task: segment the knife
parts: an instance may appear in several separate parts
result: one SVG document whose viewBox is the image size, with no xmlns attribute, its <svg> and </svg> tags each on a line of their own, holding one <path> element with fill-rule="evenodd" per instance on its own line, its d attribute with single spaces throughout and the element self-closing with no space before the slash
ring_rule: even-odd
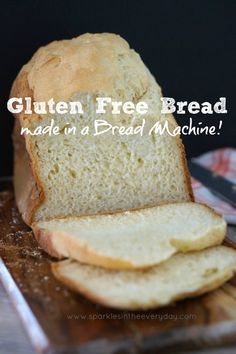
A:
<svg viewBox="0 0 236 354">
<path fill-rule="evenodd" d="M 193 177 L 204 185 L 211 190 L 211 191 L 222 199 L 231 204 L 232 206 L 236 208 L 236 184 L 231 182 L 223 177 L 219 175 L 200 165 L 192 160 L 188 160 L 188 165 L 190 172 L 191 176 Z"/>
</svg>

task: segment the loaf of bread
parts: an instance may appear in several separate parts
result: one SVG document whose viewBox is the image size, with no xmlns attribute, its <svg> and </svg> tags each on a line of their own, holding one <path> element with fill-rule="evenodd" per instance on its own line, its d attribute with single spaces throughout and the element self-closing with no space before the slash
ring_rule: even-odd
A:
<svg viewBox="0 0 236 354">
<path fill-rule="evenodd" d="M 178 254 L 161 264 L 145 270 L 134 270 L 130 271 L 114 270 L 110 270 L 94 266 L 84 264 L 70 260 L 61 261 L 53 264 L 52 269 L 55 276 L 60 280 L 71 288 L 79 292 L 97 303 L 115 308 L 122 309 L 136 310 L 156 308 L 167 305 L 177 300 L 202 294 L 212 290 L 218 287 L 231 278 L 236 271 L 236 254 L 235 250 L 223 246 L 220 246 L 201 251 L 183 254 Z"/>
<path fill-rule="evenodd" d="M 11 97 L 29 98 L 33 102 L 62 101 L 68 105 L 73 101 L 81 103 L 84 113 L 54 113 L 38 114 L 34 111 L 29 115 L 23 111 L 16 114 L 14 133 L 14 183 L 16 202 L 25 222 L 31 226 L 39 243 L 48 253 L 59 258 L 66 257 L 72 258 L 54 263 L 52 267 L 55 276 L 70 287 L 99 303 L 116 308 L 136 310 L 153 308 L 166 305 L 176 300 L 206 292 L 215 288 L 231 277 L 236 270 L 236 251 L 219 245 L 226 233 L 226 225 L 223 219 L 206 206 L 194 203 L 184 150 L 180 137 L 172 135 L 165 131 L 162 135 L 149 131 L 158 122 L 162 128 L 167 122 L 170 133 L 177 127 L 174 116 L 161 113 L 161 89 L 136 52 L 118 35 L 105 33 L 100 34 L 85 34 L 71 40 L 55 41 L 37 51 L 19 73 L 12 87 Z M 145 116 L 137 112 L 112 114 L 112 106 L 108 106 L 105 113 L 96 113 L 97 97 L 108 97 L 115 101 L 130 101 L 135 105 L 145 101 L 149 108 Z M 143 134 L 125 135 L 109 131 L 94 137 L 94 125 L 97 120 L 102 120 L 118 128 L 135 128 L 142 124 L 146 119 Z M 22 129 L 27 129 L 31 132 L 51 125 L 52 119 L 61 134 L 55 135 L 40 135 L 22 134 Z M 66 132 L 67 127 L 75 127 L 76 131 L 69 136 Z M 85 127 L 89 132 L 85 135 L 81 134 Z"/>
<path fill-rule="evenodd" d="M 129 47 L 126 41 L 117 35 L 104 33 L 102 34 L 86 34 L 70 40 L 55 41 L 44 47 L 40 48 L 18 74 L 11 91 L 11 97 L 31 97 L 33 101 L 46 101 L 52 98 L 57 102 L 62 100 L 66 102 L 78 101 L 83 104 L 85 114 L 47 114 L 43 115 L 18 113 L 14 131 L 14 148 L 15 154 L 14 181 L 16 200 L 19 209 L 25 222 L 30 225 L 34 222 L 53 218 L 111 212 L 156 205 L 162 202 L 183 202 L 193 200 L 189 176 L 186 164 L 184 149 L 179 136 L 174 137 L 166 132 L 162 135 L 150 134 L 128 136 L 117 134 L 113 135 L 109 132 L 97 136 L 80 134 L 83 127 L 88 126 L 93 130 L 94 120 L 103 119 L 113 125 L 124 126 L 137 126 L 142 122 L 143 116 L 138 114 L 126 114 L 112 115 L 109 108 L 105 114 L 95 114 L 95 97 L 110 97 L 116 101 L 131 101 L 135 103 L 145 101 L 148 105 L 148 112 L 145 116 L 147 130 L 158 121 L 163 125 L 167 120 L 170 130 L 177 126 L 173 116 L 161 114 L 161 90 L 137 53 Z M 32 131 L 39 126 L 49 126 L 52 118 L 62 134 L 52 136 L 38 135 L 21 135 L 21 128 L 27 128 Z M 78 127 L 75 135 L 65 135 L 65 129 L 68 125 Z"/>
<path fill-rule="evenodd" d="M 226 230 L 226 224 L 223 218 L 205 205 L 191 202 L 179 203 L 165 204 L 155 207 L 106 215 L 98 215 L 82 217 L 69 217 L 65 219 L 56 219 L 34 223 L 32 227 L 37 240 L 51 255 L 58 257 L 68 257 L 86 263 L 116 269 L 146 268 L 164 261 L 177 252 L 187 252 L 221 244 L 225 236 Z"/>
</svg>

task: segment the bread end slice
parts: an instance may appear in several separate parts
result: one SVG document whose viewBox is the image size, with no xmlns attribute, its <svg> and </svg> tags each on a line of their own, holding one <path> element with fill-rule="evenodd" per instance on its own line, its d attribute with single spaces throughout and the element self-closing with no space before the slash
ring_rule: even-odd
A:
<svg viewBox="0 0 236 354">
<path fill-rule="evenodd" d="M 144 310 L 156 308 L 168 305 L 178 300 L 203 294 L 215 289 L 231 278 L 236 271 L 236 251 L 230 248 L 223 246 L 218 246 L 201 251 L 184 254 L 178 254 L 157 266 L 144 270 L 134 270 L 130 271 L 114 270 L 108 270 L 103 268 L 82 264 L 75 261 L 67 260 L 51 264 L 54 276 L 70 288 L 82 294 L 91 300 L 102 305 L 119 309 L 134 310 Z"/>
</svg>

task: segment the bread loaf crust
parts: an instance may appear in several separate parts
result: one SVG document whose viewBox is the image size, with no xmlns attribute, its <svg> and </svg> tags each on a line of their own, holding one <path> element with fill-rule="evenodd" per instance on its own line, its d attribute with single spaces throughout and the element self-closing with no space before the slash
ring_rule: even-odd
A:
<svg viewBox="0 0 236 354">
<path fill-rule="evenodd" d="M 135 71 L 139 73 L 138 78 L 130 97 L 125 99 L 137 99 L 136 95 L 142 96 L 148 88 L 148 80 L 147 69 L 140 59 L 137 53 L 129 49 L 127 42 L 117 35 L 111 34 L 86 34 L 79 37 L 69 40 L 53 42 L 46 46 L 39 49 L 28 63 L 21 70 L 12 86 L 10 97 L 31 97 L 33 101 L 40 101 L 51 98 L 63 100 L 70 99 L 75 93 L 92 91 L 97 92 L 104 92 L 111 96 L 116 95 L 112 86 L 112 77 L 117 76 L 119 83 L 124 79 L 119 76 L 119 68 L 115 60 L 117 50 L 126 56 L 129 50 L 129 56 L 127 60 L 127 65 L 131 68 L 135 65 Z M 20 136 L 20 127 L 27 127 L 34 121 L 39 122 L 44 118 L 34 113 L 28 116 L 23 113 L 15 114 L 16 121 L 16 129 L 14 129 L 14 150 L 15 156 L 14 179 L 14 183 L 16 195 L 16 203 L 25 222 L 30 226 L 35 220 L 35 215 L 37 211 L 44 203 L 46 196 L 44 183 L 40 178 L 39 169 L 37 165 L 37 159 L 30 135 Z M 181 157 L 182 164 L 181 168 L 183 172 L 186 191 L 189 197 L 189 201 L 193 201 L 193 196 L 190 178 L 187 166 L 184 148 L 180 138 L 176 137 Z M 60 79 L 55 83 L 58 73 L 58 66 L 60 62 Z M 108 64 L 114 59 L 114 67 Z M 18 162 L 22 158 L 22 167 Z M 104 47 L 104 52 L 100 50 L 101 46 Z M 121 87 L 126 84 L 123 81 Z M 87 53 L 85 58 L 83 52 Z M 24 177 L 22 172 L 25 169 Z M 88 62 L 85 61 L 89 58 Z"/>
<path fill-rule="evenodd" d="M 28 116 L 22 113 L 14 114 L 16 119 L 15 121 L 13 133 L 14 159 L 14 166 L 13 170 L 14 172 L 13 179 L 15 194 L 15 198 L 17 206 L 26 224 L 31 225 L 36 210 L 43 202 L 45 195 L 43 185 L 40 181 L 36 164 L 36 160 L 34 157 L 30 135 L 21 135 L 21 127 L 28 126 L 28 120 L 33 120 L 42 119 L 33 112 L 32 115 Z M 11 88 L 10 97 L 34 97 L 33 91 L 29 88 L 27 71 L 25 71 L 23 67 L 16 78 Z"/>
<path fill-rule="evenodd" d="M 96 34 L 91 34 L 87 33 L 78 37 L 68 40 L 54 41 L 43 47 L 39 48 L 28 63 L 23 66 L 16 80 L 16 85 L 15 89 L 25 93 L 36 101 L 46 101 L 53 97 L 55 101 L 60 100 L 66 101 L 71 98 L 76 92 L 94 92 L 106 94 L 112 97 L 116 95 L 114 84 L 114 77 L 119 83 L 119 87 L 121 90 L 125 88 L 126 83 L 120 73 L 119 58 L 125 56 L 127 68 L 132 72 L 132 77 L 135 81 L 131 93 L 134 97 L 123 97 L 127 100 L 129 99 L 140 97 L 146 92 L 149 82 L 148 71 L 140 57 L 134 50 L 130 49 L 128 43 L 118 35 L 108 33 Z M 37 115 L 30 118 L 37 119 Z M 30 90 L 33 95 L 28 94 Z"/>
</svg>

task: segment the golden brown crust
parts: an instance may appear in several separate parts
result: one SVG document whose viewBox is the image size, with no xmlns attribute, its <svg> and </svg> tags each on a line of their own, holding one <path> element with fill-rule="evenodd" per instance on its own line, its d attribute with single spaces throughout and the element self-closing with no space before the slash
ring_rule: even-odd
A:
<svg viewBox="0 0 236 354">
<path fill-rule="evenodd" d="M 40 180 L 36 163 L 37 159 L 34 157 L 31 139 L 31 135 L 21 135 L 20 133 L 21 127 L 28 126 L 28 119 L 40 119 L 40 117 L 34 113 L 29 116 L 21 113 L 19 114 L 14 114 L 16 119 L 13 133 L 14 151 L 14 186 L 16 203 L 24 221 L 30 226 L 33 221 L 35 212 L 40 205 L 42 204 L 45 197 L 44 189 L 41 181 Z M 11 89 L 10 97 L 31 97 L 33 100 L 33 92 L 30 90 L 27 77 L 27 72 L 21 70 L 14 82 Z"/>
<path fill-rule="evenodd" d="M 34 236 L 41 247 L 50 255 L 59 259 L 65 258 L 65 256 L 62 256 L 53 245 L 53 239 L 49 233 L 45 230 L 41 229 L 36 229 L 38 228 L 33 227 Z"/>
<path fill-rule="evenodd" d="M 13 179 L 14 183 L 15 197 L 17 206 L 22 215 L 23 220 L 29 225 L 31 224 L 33 217 L 35 211 L 42 201 L 42 194 L 40 191 L 39 184 L 37 185 L 35 176 L 34 165 L 30 159 L 30 156 L 26 148 L 26 144 L 24 136 L 20 135 L 20 122 L 16 119 L 13 133 L 14 151 L 14 177 Z"/>
<path fill-rule="evenodd" d="M 120 60 L 124 55 L 126 58 L 126 65 L 130 72 L 138 73 L 138 77 L 134 75 L 135 82 L 131 83 L 135 85 L 133 94 L 141 96 L 145 91 L 148 85 L 148 78 L 147 71 L 138 54 L 134 51 L 130 49 L 128 43 L 118 35 L 109 33 L 95 34 L 86 33 L 78 37 L 68 40 L 55 41 L 44 47 L 39 48 L 30 61 L 22 68 L 22 72 L 26 72 L 29 87 L 34 93 L 34 99 L 37 101 L 46 101 L 53 97 L 55 101 L 71 99 L 75 93 L 92 92 L 107 94 L 112 97 L 116 95 L 114 84 L 114 80 L 123 84 L 124 79 L 120 66 Z"/>
<path fill-rule="evenodd" d="M 187 190 L 189 195 L 190 201 L 194 202 L 194 198 L 191 181 L 191 177 L 189 171 L 187 163 L 186 155 L 184 146 L 180 138 L 178 138 L 177 143 L 180 151 L 182 164 L 183 169 L 185 178 L 185 182 Z"/>
<path fill-rule="evenodd" d="M 184 177 L 184 182 L 186 189 L 187 193 L 189 197 L 188 201 L 190 201 L 194 202 L 194 197 L 191 182 L 191 178 L 188 167 L 187 162 L 185 148 L 181 139 L 181 137 L 182 136 L 178 135 L 175 137 L 177 144 L 177 148 L 179 149 L 180 155 L 181 165 Z M 170 125 L 169 127 L 176 128 L 178 125 L 172 113 L 167 116 L 167 119 Z"/>
</svg>

